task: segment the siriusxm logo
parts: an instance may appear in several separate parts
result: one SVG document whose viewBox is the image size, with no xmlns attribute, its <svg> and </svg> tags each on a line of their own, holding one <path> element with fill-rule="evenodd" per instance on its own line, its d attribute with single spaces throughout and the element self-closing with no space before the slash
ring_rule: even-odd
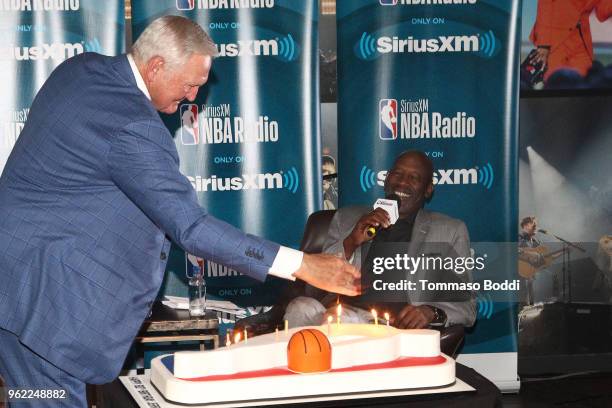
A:
<svg viewBox="0 0 612 408">
<path fill-rule="evenodd" d="M 479 293 L 477 296 L 477 314 L 479 318 L 490 319 L 493 314 L 494 310 L 494 304 L 491 297 L 488 293 L 483 295 Z"/>
<path fill-rule="evenodd" d="M 384 54 L 395 53 L 475 53 L 480 56 L 486 58 L 492 58 L 499 48 L 499 42 L 491 30 L 482 34 L 468 35 L 442 36 L 430 38 L 416 38 L 409 36 L 406 38 L 401 38 L 397 36 L 381 36 L 377 38 L 364 31 L 354 48 L 356 54 L 360 59 L 367 60 L 372 60 Z"/>
<path fill-rule="evenodd" d="M 197 192 L 216 191 L 264 190 L 275 189 L 286 189 L 295 194 L 299 186 L 299 175 L 295 167 L 292 167 L 286 172 L 281 171 L 276 173 L 254 174 L 246 174 L 236 177 L 217 177 L 216 175 L 206 178 L 199 176 L 187 176 L 192 185 Z"/>
<path fill-rule="evenodd" d="M 266 115 L 260 115 L 256 118 L 236 116 L 231 115 L 230 104 L 208 105 L 203 105 L 201 112 L 196 104 L 181 104 L 179 111 L 180 140 L 183 145 L 213 144 L 252 143 L 273 143 L 279 141 L 279 123 Z"/>
<path fill-rule="evenodd" d="M 57 43 L 43 44 L 34 46 L 16 47 L 12 45 L 7 48 L 0 48 L 0 60 L 15 60 L 19 61 L 38 60 L 46 60 L 51 59 L 61 61 L 86 51 L 93 52 L 101 52 L 101 48 L 99 40 L 95 39 L 90 41 L 78 43 Z"/>
<path fill-rule="evenodd" d="M 219 57 L 265 56 L 275 56 L 286 62 L 294 61 L 297 57 L 299 53 L 299 48 L 290 33 L 284 37 L 266 40 L 240 40 L 235 43 L 218 44 Z"/>
<path fill-rule="evenodd" d="M 197 9 L 237 9 L 260 8 L 274 8 L 274 0 L 176 0 L 176 6 L 178 10 L 194 10 L 197 5 Z"/>
<path fill-rule="evenodd" d="M 433 181 L 434 185 L 456 185 L 479 184 L 483 185 L 487 189 L 491 189 L 494 179 L 494 173 L 490 162 L 481 167 L 477 166 L 473 168 L 463 169 L 440 169 L 434 172 Z"/>
<path fill-rule="evenodd" d="M 473 185 L 480 184 L 488 190 L 491 189 L 495 178 L 493 168 L 489 162 L 482 166 L 476 166 L 472 168 L 456 169 L 439 169 L 434 172 L 433 181 L 433 185 Z M 371 189 L 376 185 L 383 187 L 387 172 L 386 170 L 376 172 L 370 169 L 366 166 L 362 166 L 359 177 L 360 186 L 364 193 Z"/>
<path fill-rule="evenodd" d="M 475 4 L 478 0 L 379 0 L 380 4 L 385 6 L 406 5 L 444 5 L 471 4 Z"/>
</svg>

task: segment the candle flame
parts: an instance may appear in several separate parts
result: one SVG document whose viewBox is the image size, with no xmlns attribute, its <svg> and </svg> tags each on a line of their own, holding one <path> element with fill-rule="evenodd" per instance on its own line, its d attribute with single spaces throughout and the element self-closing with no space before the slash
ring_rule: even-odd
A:
<svg viewBox="0 0 612 408">
<path fill-rule="evenodd" d="M 385 312 L 384 314 L 385 320 L 389 321 L 390 317 L 389 313 Z"/>
<path fill-rule="evenodd" d="M 333 320 L 333 318 L 330 314 L 327 319 L 328 324 L 332 322 Z"/>
<path fill-rule="evenodd" d="M 375 319 L 376 317 L 377 319 L 378 314 L 377 316 L 377 312 L 374 308 L 373 310 L 372 308 L 371 313 Z"/>
<path fill-rule="evenodd" d="M 241 337 L 241 333 L 239 332 L 234 335 L 234 343 L 238 343 L 240 341 Z"/>
<path fill-rule="evenodd" d="M 338 317 L 341 316 L 342 310 L 342 305 L 340 304 L 337 305 L 337 309 L 336 313 Z"/>
</svg>

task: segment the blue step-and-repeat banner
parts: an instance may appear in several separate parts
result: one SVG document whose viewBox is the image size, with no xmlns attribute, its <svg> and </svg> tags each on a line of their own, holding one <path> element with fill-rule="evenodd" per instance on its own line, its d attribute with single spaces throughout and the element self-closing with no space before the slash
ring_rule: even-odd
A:
<svg viewBox="0 0 612 408">
<path fill-rule="evenodd" d="M 463 220 L 467 224 L 474 251 L 480 253 L 479 243 L 500 243 L 516 241 L 517 198 L 516 190 L 517 108 L 518 103 L 517 58 L 520 21 L 518 0 L 417 1 L 413 0 L 353 0 L 337 2 L 338 40 L 338 144 L 340 205 L 367 204 L 384 195 L 383 185 L 386 174 L 399 152 L 412 149 L 423 150 L 433 160 L 436 170 L 434 176 L 435 194 L 428 208 Z M 478 293 L 479 316 L 477 324 L 467 335 L 463 353 L 510 353 L 516 367 L 516 303 L 501 301 L 485 293 Z M 494 251 L 504 267 L 495 272 L 498 279 L 516 277 L 516 256 L 503 244 Z M 515 368 L 508 378 L 517 376 Z M 475 282 L 482 277 L 474 274 Z"/>
<path fill-rule="evenodd" d="M 3 79 L 1 88 L 0 107 L 0 173 L 27 119 L 30 106 L 36 94 L 54 68 L 66 59 L 78 54 L 89 51 L 109 55 L 116 55 L 124 51 L 124 1 L 72 0 L 10 0 L 0 2 L 0 75 Z"/>
<path fill-rule="evenodd" d="M 175 115 L 161 115 L 174 138 L 181 160 L 181 170 L 189 179 L 197 192 L 200 203 L 212 214 L 246 231 L 292 247 L 298 247 L 307 216 L 321 207 L 321 190 L 318 71 L 318 5 L 316 1 L 268 0 L 244 1 L 132 0 L 132 24 L 134 41 L 152 20 L 163 15 L 181 15 L 196 21 L 210 34 L 219 51 L 219 56 L 214 60 L 209 82 L 201 89 L 194 103 L 184 102 Z M 208 294 L 212 298 L 223 298 L 245 306 L 274 304 L 278 292 L 285 283 L 270 278 L 266 284 L 260 284 L 221 265 L 205 262 L 205 274 Z M 185 261 L 181 251 L 175 249 L 170 260 L 163 293 L 185 296 L 184 287 Z"/>
</svg>

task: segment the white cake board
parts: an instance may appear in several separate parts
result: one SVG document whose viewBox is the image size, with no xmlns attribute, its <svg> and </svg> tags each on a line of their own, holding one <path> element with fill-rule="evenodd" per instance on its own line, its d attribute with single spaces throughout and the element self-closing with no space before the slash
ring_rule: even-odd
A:
<svg viewBox="0 0 612 408">
<path fill-rule="evenodd" d="M 373 324 L 338 324 L 334 325 L 292 328 L 282 333 L 269 333 L 236 343 L 230 346 L 213 350 L 196 352 L 182 351 L 154 358 L 151 362 L 150 381 L 165 400 L 178 404 L 211 406 L 217 404 L 240 404 L 252 401 L 259 404 L 265 401 L 291 401 L 314 398 L 325 399 L 341 399 L 348 395 L 358 394 L 360 399 L 367 394 L 413 390 L 431 390 L 445 388 L 455 383 L 455 361 L 440 352 L 440 332 L 433 330 L 402 330 L 392 327 Z M 328 340 L 331 348 L 327 355 L 332 370 L 310 374 L 298 375 L 289 371 L 290 343 L 302 342 L 302 346 L 293 348 L 292 352 L 298 356 L 309 355 L 304 335 L 315 336 L 314 332 Z M 314 357 L 323 348 L 315 346 Z"/>
<path fill-rule="evenodd" d="M 438 394 L 468 392 L 475 392 L 474 388 L 457 378 L 454 384 L 446 387 L 433 388 L 429 389 L 414 389 L 361 393 L 357 392 L 335 396 L 328 395 L 319 397 L 314 396 L 289 399 L 262 400 L 249 402 L 246 401 L 238 403 L 221 403 L 201 405 L 192 405 L 174 404 L 165 400 L 150 382 L 150 370 L 146 370 L 144 375 L 126 376 L 119 377 L 120 380 L 134 399 L 140 408 L 184 408 L 187 406 L 193 408 L 220 408 L 243 407 L 260 406 L 265 405 L 269 406 L 293 403 L 309 403 L 322 401 L 349 400 L 384 397 L 396 397 L 414 395 Z"/>
</svg>

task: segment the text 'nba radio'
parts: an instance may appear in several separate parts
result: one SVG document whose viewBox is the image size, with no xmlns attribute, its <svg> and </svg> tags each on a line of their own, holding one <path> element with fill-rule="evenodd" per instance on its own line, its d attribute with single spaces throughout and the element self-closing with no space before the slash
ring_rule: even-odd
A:
<svg viewBox="0 0 612 408">
<path fill-rule="evenodd" d="M 176 0 L 176 6 L 178 10 L 192 10 L 196 9 L 201 10 L 228 9 L 243 9 L 274 8 L 274 0 Z"/>
<path fill-rule="evenodd" d="M 397 140 L 399 132 L 400 139 L 439 139 L 474 138 L 476 134 L 476 117 L 468 115 L 466 111 L 459 111 L 448 114 L 437 111 L 430 111 L 428 98 L 413 100 L 400 99 L 400 112 L 398 114 L 398 103 L 396 99 L 379 99 L 379 137 L 383 140 Z"/>
<path fill-rule="evenodd" d="M 201 112 L 196 104 L 183 104 L 180 108 L 181 141 L 183 145 L 214 144 L 266 143 L 271 142 L 277 142 L 279 138 L 279 123 L 266 115 L 260 115 L 251 117 L 231 116 L 230 104 L 208 105 L 203 105 Z"/>
</svg>

